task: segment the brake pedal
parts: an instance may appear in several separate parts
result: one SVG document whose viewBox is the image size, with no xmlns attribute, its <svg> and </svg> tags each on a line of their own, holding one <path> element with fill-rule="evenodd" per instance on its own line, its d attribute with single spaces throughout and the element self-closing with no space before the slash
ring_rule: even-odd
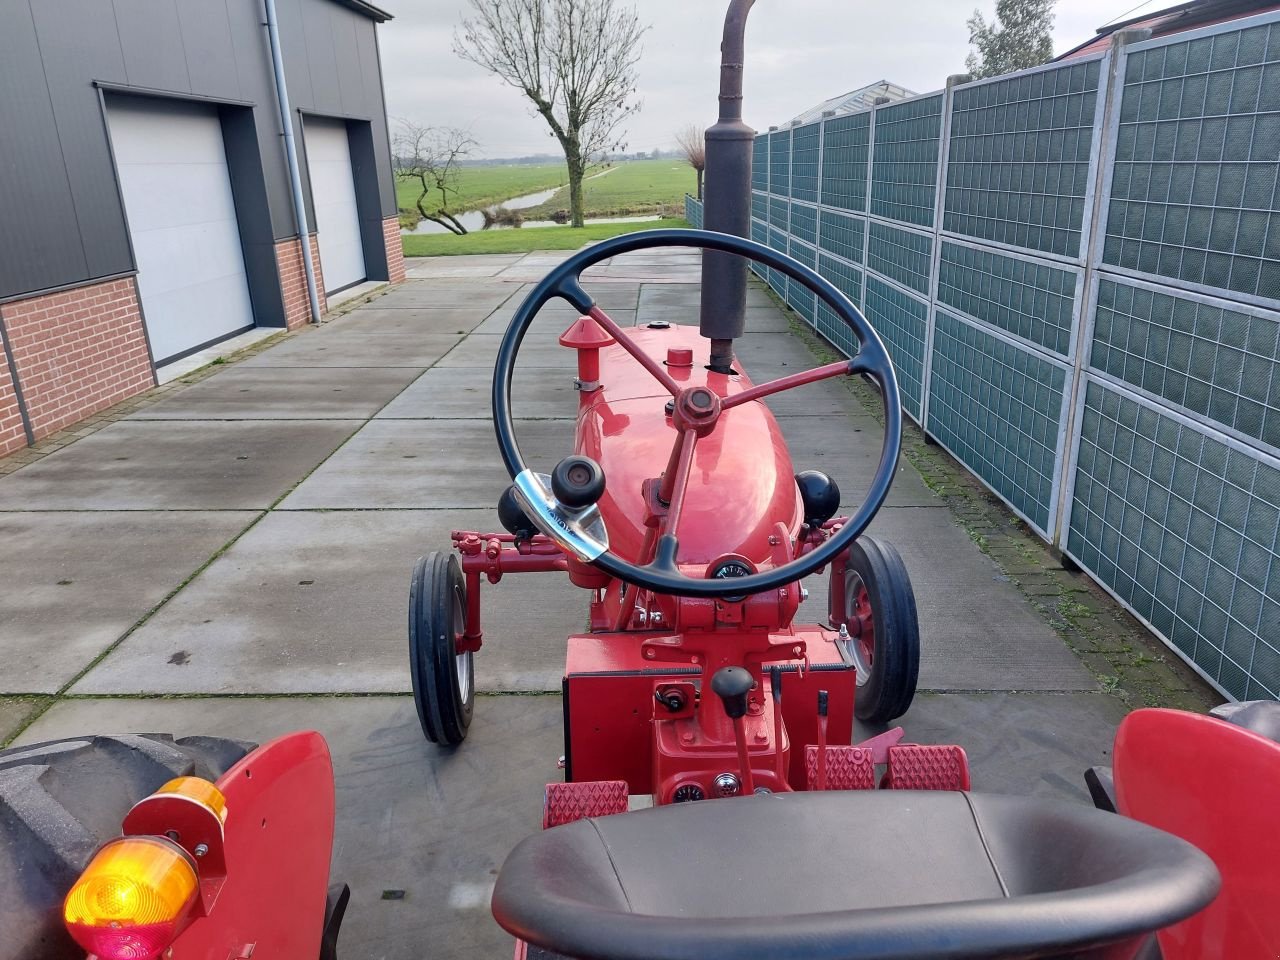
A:
<svg viewBox="0 0 1280 960">
<path fill-rule="evenodd" d="M 967 757 L 963 748 L 953 745 L 913 745 L 894 745 L 888 749 L 888 769 L 881 783 L 883 789 L 966 791 L 970 789 L 970 778 Z"/>
<path fill-rule="evenodd" d="M 819 745 L 807 745 L 805 750 L 807 790 L 869 790 L 875 788 L 875 768 L 872 750 L 860 746 L 830 745 L 825 747 L 826 767 L 825 786 L 820 786 Z"/>
<path fill-rule="evenodd" d="M 628 785 L 626 781 L 616 780 L 612 781 L 591 781 L 547 784 L 544 799 L 544 810 L 543 825 L 544 829 L 572 822 L 580 819 L 605 816 L 628 811 Z"/>
</svg>

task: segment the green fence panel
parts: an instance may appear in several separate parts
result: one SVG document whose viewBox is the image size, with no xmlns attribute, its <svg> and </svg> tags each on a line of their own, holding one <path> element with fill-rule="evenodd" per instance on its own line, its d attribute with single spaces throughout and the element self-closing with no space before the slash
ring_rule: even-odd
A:
<svg viewBox="0 0 1280 960">
<path fill-rule="evenodd" d="M 769 135 L 769 192 L 776 197 L 788 197 L 790 193 L 790 165 L 791 131 L 775 131 Z"/>
<path fill-rule="evenodd" d="M 821 182 L 822 205 L 862 212 L 866 210 L 871 112 L 865 112 L 825 120 L 823 126 Z"/>
<path fill-rule="evenodd" d="M 967 315 L 1037 344 L 1064 357 L 1070 355 L 1078 271 L 943 240 L 940 257 L 937 300 Z"/>
<path fill-rule="evenodd" d="M 753 190 L 765 192 L 769 192 L 769 134 L 758 134 L 753 141 L 751 186 Z"/>
<path fill-rule="evenodd" d="M 1217 685 L 1235 699 L 1280 698 L 1280 633 L 1280 565 L 1276 542 L 1280 527 L 1280 470 L 1272 459 L 1261 458 L 1192 424 L 1090 379 L 1085 394 L 1067 550 Z"/>
<path fill-rule="evenodd" d="M 874 215 L 922 226 L 933 226 L 944 96 L 937 94 L 878 108 L 874 112 L 874 123 L 870 212 Z"/>
<path fill-rule="evenodd" d="M 1080 256 L 1101 61 L 1094 60 L 954 89 L 949 141 L 943 226 L 947 231 L 980 239 L 1073 258 Z"/>
<path fill-rule="evenodd" d="M 935 322 L 929 400 L 929 431 L 950 451 L 1044 534 L 1051 527 L 1067 365 L 1047 360 L 939 309 L 935 314 Z"/>
<path fill-rule="evenodd" d="M 818 272 L 835 286 L 857 307 L 861 302 L 863 275 L 861 270 L 836 258 L 819 253 Z M 816 305 L 815 328 L 844 354 L 851 357 L 857 352 L 857 344 L 851 330 L 824 302 L 818 301 Z"/>
<path fill-rule="evenodd" d="M 1280 301 L 1280 216 L 1276 188 L 1280 165 L 1280 24 L 1271 23 L 1133 51 L 1127 55 L 1102 255 L 1105 264 L 1266 301 Z"/>
<path fill-rule="evenodd" d="M 818 199 L 820 146 L 821 126 L 818 122 L 792 129 L 791 164 L 791 195 L 792 199 L 816 203 Z"/>
<path fill-rule="evenodd" d="M 820 247 L 825 250 L 852 262 L 861 263 L 863 259 L 863 250 L 866 226 L 866 220 L 860 217 L 851 216 L 822 208 L 819 215 L 820 229 Z"/>
<path fill-rule="evenodd" d="M 797 202 L 792 202 L 790 211 L 789 230 L 790 234 L 797 239 L 807 244 L 812 245 L 816 243 L 817 237 L 818 211 L 815 207 Z"/>
<path fill-rule="evenodd" d="M 928 304 L 869 274 L 866 279 L 864 309 L 867 317 L 886 344 L 895 368 L 903 399 L 903 408 L 919 422 L 922 408 L 922 385 L 924 366 L 924 345 L 927 328 Z"/>
<path fill-rule="evenodd" d="M 867 251 L 867 267 L 928 297 L 930 290 L 931 264 L 933 240 L 930 236 L 894 227 L 883 223 L 871 222 Z"/>
<path fill-rule="evenodd" d="M 1230 308 L 1221 301 L 1208 301 L 1105 277 L 1099 281 L 1090 366 L 1188 411 L 1280 450 L 1280 315 Z"/>
</svg>

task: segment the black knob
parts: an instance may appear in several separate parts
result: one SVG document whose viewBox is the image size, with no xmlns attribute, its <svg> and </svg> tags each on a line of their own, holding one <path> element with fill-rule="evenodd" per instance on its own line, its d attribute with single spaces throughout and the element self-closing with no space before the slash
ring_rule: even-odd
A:
<svg viewBox="0 0 1280 960">
<path fill-rule="evenodd" d="M 731 719 L 742 718 L 747 712 L 747 697 L 754 684 L 753 676 L 744 667 L 728 666 L 720 669 L 713 675 L 711 684 L 713 692 L 721 699 L 727 716 Z"/>
<path fill-rule="evenodd" d="M 807 526 L 817 529 L 836 515 L 840 507 L 841 494 L 838 486 L 832 478 L 821 472 L 809 470 L 796 474 L 795 479 L 800 491 Z"/>
<path fill-rule="evenodd" d="M 592 459 L 585 456 L 576 455 L 565 458 L 556 465 L 551 476 L 552 490 L 556 498 L 562 505 L 575 509 L 581 509 L 596 503 L 604 493 L 605 485 L 605 477 L 602 467 Z"/>
<path fill-rule="evenodd" d="M 519 541 L 526 541 L 531 540 L 537 531 L 520 504 L 515 494 L 515 489 L 512 485 L 507 487 L 498 501 L 497 510 L 500 524 Z"/>
</svg>

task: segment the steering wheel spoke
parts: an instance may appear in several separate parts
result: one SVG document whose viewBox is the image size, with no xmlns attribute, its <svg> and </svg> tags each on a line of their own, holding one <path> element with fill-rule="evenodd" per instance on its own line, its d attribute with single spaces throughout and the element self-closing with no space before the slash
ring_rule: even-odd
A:
<svg viewBox="0 0 1280 960">
<path fill-rule="evenodd" d="M 681 388 L 658 361 L 649 355 L 610 317 L 598 306 L 593 304 L 588 314 L 621 346 L 674 397 L 680 393 Z"/>
<path fill-rule="evenodd" d="M 856 357 L 851 360 L 842 360 L 767 382 L 726 398 L 722 402 L 722 409 L 727 409 L 797 387 L 840 376 L 850 375 L 861 371 Z"/>
</svg>

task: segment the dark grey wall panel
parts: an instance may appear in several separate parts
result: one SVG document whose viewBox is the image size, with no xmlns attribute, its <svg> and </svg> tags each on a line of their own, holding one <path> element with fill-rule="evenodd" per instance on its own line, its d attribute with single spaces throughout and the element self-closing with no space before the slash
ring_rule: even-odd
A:
<svg viewBox="0 0 1280 960">
<path fill-rule="evenodd" d="M 246 99 L 241 91 L 235 47 L 225 0 L 207 0 L 203 3 L 182 2 L 177 6 L 183 47 L 192 90 L 206 96 L 216 96 L 231 99 Z"/>
<path fill-rule="evenodd" d="M 373 280 L 389 280 L 389 268 L 382 225 L 382 212 L 378 186 L 376 154 L 374 148 L 376 137 L 371 122 L 351 121 L 347 123 L 348 138 L 367 278 Z"/>
<path fill-rule="evenodd" d="M 364 118 L 370 102 L 376 102 L 376 98 L 370 99 L 364 86 L 364 78 L 360 60 L 360 51 L 357 36 L 357 14 L 331 4 L 332 9 L 330 15 L 333 48 L 335 56 L 335 73 L 342 104 L 342 112 L 349 116 Z"/>
<path fill-rule="evenodd" d="M 124 272 L 133 268 L 126 223 L 120 201 L 101 104 L 92 80 L 124 83 L 125 67 L 111 4 L 95 0 L 61 0 L 57 3 L 33 3 L 32 8 L 56 123 L 61 151 L 67 165 L 69 193 L 76 212 L 71 222 L 57 225 L 65 239 L 84 245 L 85 273 L 60 282 L 68 282 Z"/>
<path fill-rule="evenodd" d="M 274 74 L 260 0 L 0 0 L 0 211 L 0 298 L 126 272 L 134 266 L 98 88 L 240 102 L 250 105 L 261 163 L 254 216 L 269 219 L 270 237 L 277 240 L 297 235 L 276 101 Z M 369 218 L 395 216 L 396 208 L 374 21 L 332 0 L 278 0 L 283 46 L 297 135 L 301 144 L 301 111 L 370 122 L 361 165 L 377 186 L 364 191 Z M 299 148 L 306 183 L 305 150 Z M 255 230 L 253 244 L 267 242 Z M 307 195 L 309 221 L 315 223 Z"/>
<path fill-rule="evenodd" d="M 303 0 L 300 6 L 302 32 L 306 45 L 307 64 L 310 70 L 312 93 L 311 100 L 305 107 L 314 112 L 335 116 L 346 114 L 338 77 L 338 68 L 333 33 L 333 16 L 336 6 L 323 0 Z"/>
<path fill-rule="evenodd" d="M 76 212 L 70 193 L 67 170 L 62 160 L 54 114 L 45 82 L 35 26 L 27 0 L 0 0 L 0 92 L 0 131 L 5 131 L 0 142 L 1 171 L 0 184 L 0 291 L 0 298 L 85 278 L 87 268 L 82 247 L 76 234 Z M 12 95 L 11 91 L 24 91 L 22 96 Z"/>
<path fill-rule="evenodd" d="M 255 124 L 263 160 L 263 175 L 268 196 L 274 237 L 280 239 L 296 235 L 287 166 L 283 148 L 269 43 L 263 21 L 262 10 L 258 3 L 227 0 L 225 7 L 232 36 L 240 89 L 239 99 L 256 104 Z M 289 38 L 285 32 L 281 39 L 287 61 Z M 291 85 L 289 94 L 295 95 Z"/>
<path fill-rule="evenodd" d="M 398 207 L 391 170 L 392 166 L 390 139 L 386 115 L 383 80 L 377 34 L 371 24 L 362 24 L 357 36 L 364 87 L 369 103 L 377 105 L 370 111 L 379 191 L 383 218 L 397 217 Z"/>
<path fill-rule="evenodd" d="M 113 0 L 120 44 L 124 54 L 127 81 L 130 85 L 177 92 L 191 92 L 191 79 L 188 70 L 176 0 Z"/>
<path fill-rule="evenodd" d="M 286 319 L 279 274 L 274 252 L 274 239 L 260 149 L 253 108 L 225 106 L 219 112 L 249 290 L 256 324 L 260 326 L 285 327 Z"/>
</svg>

